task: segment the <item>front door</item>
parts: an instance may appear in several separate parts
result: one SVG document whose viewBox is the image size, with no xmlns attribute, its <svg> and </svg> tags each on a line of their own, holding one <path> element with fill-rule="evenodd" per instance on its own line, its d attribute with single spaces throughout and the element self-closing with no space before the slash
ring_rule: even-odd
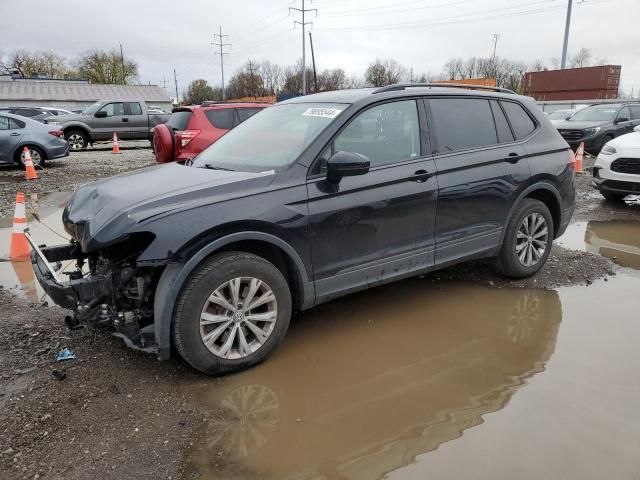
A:
<svg viewBox="0 0 640 480">
<path fill-rule="evenodd" d="M 368 286 L 433 265 L 434 245 L 433 238 L 437 193 L 436 171 L 433 159 L 423 153 L 429 151 L 426 134 L 421 134 L 421 128 L 427 129 L 423 105 L 412 99 L 385 103 L 371 107 L 357 115 L 335 138 L 311 167 L 308 188 L 314 274 L 317 300 L 324 301 L 335 294 Z M 336 185 L 328 182 L 325 175 L 327 159 L 338 150 L 364 154 L 372 162 L 369 173 L 359 176 L 345 177 Z"/>
<path fill-rule="evenodd" d="M 107 140 L 112 138 L 114 132 L 117 133 L 118 137 L 124 139 L 129 138 L 129 130 L 128 117 L 125 113 L 124 103 L 120 102 L 112 102 L 104 105 L 98 112 L 105 112 L 107 116 L 99 118 L 94 116 L 93 122 L 93 135 L 96 140 Z"/>
<path fill-rule="evenodd" d="M 463 258 L 485 253 L 499 246 L 511 206 L 518 193 L 529 180 L 530 172 L 523 147 L 516 141 L 530 135 L 536 125 L 519 104 L 481 98 L 444 97 L 428 99 L 430 127 L 438 172 L 439 194 L 437 217 L 435 232 L 436 252 L 436 264 L 441 265 L 454 262 Z M 507 116 L 514 116 L 511 122 L 507 122 Z"/>
</svg>

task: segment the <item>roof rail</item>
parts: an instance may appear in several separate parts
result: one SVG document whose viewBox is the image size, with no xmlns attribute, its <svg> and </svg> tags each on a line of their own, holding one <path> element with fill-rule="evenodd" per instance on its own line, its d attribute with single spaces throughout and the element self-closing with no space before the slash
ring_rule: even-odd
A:
<svg viewBox="0 0 640 480">
<path fill-rule="evenodd" d="M 470 84 L 440 83 L 401 83 L 397 84 L 393 84 L 378 88 L 371 93 L 376 94 L 390 91 L 403 90 L 413 87 L 426 87 L 430 88 L 434 87 L 453 88 L 457 88 L 479 90 L 485 90 L 505 93 L 516 94 L 516 92 L 506 88 L 491 86 L 474 85 Z"/>
</svg>

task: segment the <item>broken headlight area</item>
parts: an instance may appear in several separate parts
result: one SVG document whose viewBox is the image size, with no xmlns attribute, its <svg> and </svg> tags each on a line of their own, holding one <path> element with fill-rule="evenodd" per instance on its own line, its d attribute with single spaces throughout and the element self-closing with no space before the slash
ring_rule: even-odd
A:
<svg viewBox="0 0 640 480">
<path fill-rule="evenodd" d="M 137 259 L 142 251 L 152 242 L 154 235 L 146 233 L 137 233 L 94 252 L 84 253 L 76 241 L 66 245 L 40 248 L 45 261 L 34 252 L 31 257 L 36 275 L 41 285 L 55 303 L 74 312 L 64 320 L 70 328 L 82 325 L 110 328 L 131 347 L 151 352 L 157 351 L 153 322 L 153 304 L 155 288 L 163 266 L 138 263 Z M 59 265 L 70 260 L 75 261 L 75 270 L 61 271 Z M 57 265 L 58 271 L 54 274 L 50 265 Z"/>
</svg>

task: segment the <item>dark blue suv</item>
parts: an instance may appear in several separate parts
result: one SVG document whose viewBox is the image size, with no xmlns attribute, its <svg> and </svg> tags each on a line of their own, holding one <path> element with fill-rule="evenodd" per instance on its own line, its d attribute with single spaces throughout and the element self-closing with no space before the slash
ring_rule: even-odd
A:
<svg viewBox="0 0 640 480">
<path fill-rule="evenodd" d="M 341 295 L 468 260 L 492 257 L 498 270 L 515 279 L 535 274 L 545 262 L 554 239 L 563 233 L 574 211 L 575 173 L 568 145 L 532 100 L 501 89 L 472 89 L 451 85 L 410 84 L 371 89 L 328 92 L 288 100 L 257 113 L 185 165 L 161 165 L 90 184 L 75 192 L 62 217 L 73 242 L 36 251 L 32 257 L 39 280 L 55 302 L 74 311 L 68 322 L 112 327 L 129 345 L 168 358 L 172 345 L 194 368 L 214 376 L 243 369 L 262 361 L 285 336 L 292 312 L 304 310 Z M 74 258 L 79 268 L 63 281 L 51 265 Z"/>
</svg>

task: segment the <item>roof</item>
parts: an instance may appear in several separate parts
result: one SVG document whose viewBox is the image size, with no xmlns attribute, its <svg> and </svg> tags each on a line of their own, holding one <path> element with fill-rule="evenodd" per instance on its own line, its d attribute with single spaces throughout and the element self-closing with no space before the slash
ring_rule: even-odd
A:
<svg viewBox="0 0 640 480">
<path fill-rule="evenodd" d="M 171 103 L 171 98 L 159 87 L 155 85 L 129 85 L 95 84 L 83 82 L 60 80 L 26 79 L 15 79 L 11 81 L 0 81 L 0 100 L 9 101 L 67 101 L 94 102 L 106 98 L 116 100 L 143 100 L 148 102 Z"/>
<path fill-rule="evenodd" d="M 280 102 L 281 104 L 296 103 L 310 103 L 314 102 L 323 103 L 346 103 L 350 104 L 360 102 L 366 103 L 370 101 L 382 100 L 390 98 L 413 97 L 417 95 L 445 95 L 458 96 L 462 95 L 495 97 L 512 99 L 523 97 L 510 93 L 476 90 L 473 85 L 468 88 L 450 87 L 444 86 L 423 87 L 417 86 L 400 90 L 391 90 L 376 92 L 377 88 L 352 89 L 324 92 L 303 96 L 296 97 Z"/>
</svg>

